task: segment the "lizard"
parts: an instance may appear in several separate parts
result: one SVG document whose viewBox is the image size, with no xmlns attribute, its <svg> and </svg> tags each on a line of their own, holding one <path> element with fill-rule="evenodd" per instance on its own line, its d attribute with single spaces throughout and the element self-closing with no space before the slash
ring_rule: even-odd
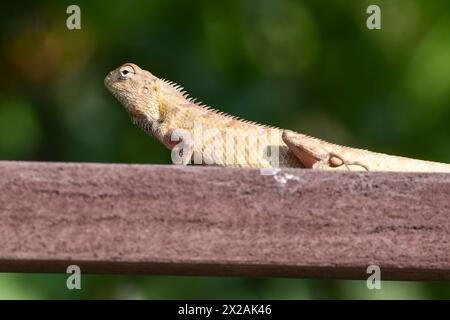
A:
<svg viewBox="0 0 450 320">
<path fill-rule="evenodd" d="M 104 81 L 105 86 L 127 111 L 133 123 L 137 125 L 172 151 L 172 159 L 175 163 L 186 164 L 190 162 L 231 167 L 256 168 L 274 168 L 293 167 L 324 170 L 366 171 L 438 172 L 450 172 L 450 164 L 415 159 L 385 154 L 339 145 L 290 130 L 286 130 L 234 117 L 197 101 L 186 93 L 182 87 L 171 81 L 160 78 L 132 63 L 127 63 L 108 73 Z"/>
</svg>

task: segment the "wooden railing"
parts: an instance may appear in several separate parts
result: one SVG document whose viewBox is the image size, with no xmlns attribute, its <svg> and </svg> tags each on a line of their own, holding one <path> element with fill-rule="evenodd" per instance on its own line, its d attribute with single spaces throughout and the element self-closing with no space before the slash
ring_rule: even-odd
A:
<svg viewBox="0 0 450 320">
<path fill-rule="evenodd" d="M 306 277 L 368 279 L 367 268 L 371 264 L 381 267 L 381 279 L 418 280 L 450 280 L 450 174 L 360 173 L 326 172 L 297 169 L 282 170 L 274 175 L 261 175 L 259 170 L 190 166 L 78 164 L 18 162 L 0 162 L 0 272 L 65 272 L 68 265 L 76 264 L 86 273 L 201 275 Z"/>
</svg>

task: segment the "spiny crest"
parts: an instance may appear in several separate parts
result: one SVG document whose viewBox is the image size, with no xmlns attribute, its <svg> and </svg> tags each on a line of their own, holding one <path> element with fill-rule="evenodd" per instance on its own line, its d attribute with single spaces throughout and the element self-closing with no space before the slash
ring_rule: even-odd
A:
<svg viewBox="0 0 450 320">
<path fill-rule="evenodd" d="M 236 116 L 233 116 L 217 109 L 213 108 L 202 102 L 197 100 L 195 97 L 191 97 L 187 91 L 180 85 L 173 81 L 162 78 L 161 81 L 165 84 L 169 86 L 173 89 L 180 93 L 185 100 L 194 105 L 205 110 L 215 114 L 219 116 L 224 117 L 228 119 L 235 120 L 239 121 L 243 123 L 260 127 L 270 129 L 280 130 L 278 127 L 267 125 L 262 124 L 252 121 L 240 118 Z"/>
</svg>

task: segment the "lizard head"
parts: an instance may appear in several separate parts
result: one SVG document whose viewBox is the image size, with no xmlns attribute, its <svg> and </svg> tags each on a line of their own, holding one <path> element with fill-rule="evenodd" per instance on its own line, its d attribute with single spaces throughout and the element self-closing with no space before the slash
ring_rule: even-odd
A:
<svg viewBox="0 0 450 320">
<path fill-rule="evenodd" d="M 145 119 L 151 121 L 155 121 L 159 119 L 159 95 L 158 78 L 153 75 L 149 72 L 140 68 L 136 65 L 131 63 L 127 63 L 110 72 L 105 78 L 104 82 L 106 87 L 119 102 L 124 106 L 134 121 Z"/>
</svg>

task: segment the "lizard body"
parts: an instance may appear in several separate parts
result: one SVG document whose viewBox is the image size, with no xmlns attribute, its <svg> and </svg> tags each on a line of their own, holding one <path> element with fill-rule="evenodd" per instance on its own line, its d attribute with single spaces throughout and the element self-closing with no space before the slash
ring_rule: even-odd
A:
<svg viewBox="0 0 450 320">
<path fill-rule="evenodd" d="M 128 112 L 133 122 L 177 154 L 184 165 L 192 160 L 196 163 L 236 167 L 270 168 L 281 167 L 298 167 L 329 170 L 402 171 L 431 172 L 450 172 L 450 164 L 439 163 L 383 154 L 334 144 L 315 138 L 288 130 L 284 130 L 240 119 L 220 112 L 205 105 L 198 103 L 187 95 L 180 86 L 166 80 L 161 79 L 131 63 L 127 63 L 106 75 L 105 84 L 109 91 L 118 99 Z"/>
</svg>

